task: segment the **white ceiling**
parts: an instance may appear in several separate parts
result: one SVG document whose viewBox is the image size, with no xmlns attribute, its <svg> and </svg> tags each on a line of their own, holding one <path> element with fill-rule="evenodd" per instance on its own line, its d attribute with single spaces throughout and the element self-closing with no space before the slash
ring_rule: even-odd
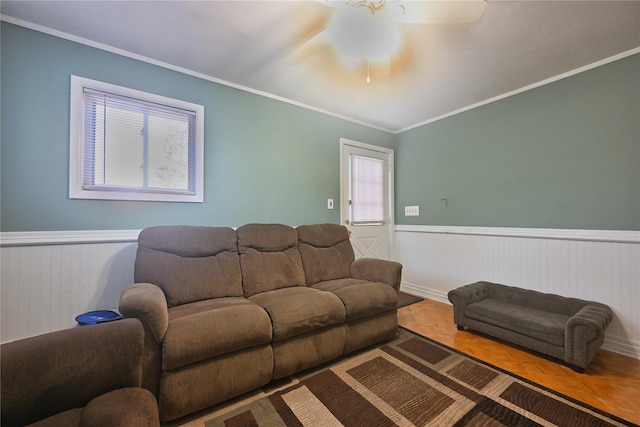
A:
<svg viewBox="0 0 640 427">
<path fill-rule="evenodd" d="M 35 27 L 40 26 L 119 49 L 253 91 L 307 106 L 394 132 L 401 130 L 629 51 L 637 52 L 640 45 L 640 1 L 489 1 L 481 18 L 472 24 L 403 24 L 404 49 L 392 63 L 392 73 L 386 77 L 372 76 L 372 83 L 366 84 L 364 70 L 347 70 L 340 66 L 329 48 L 296 66 L 285 60 L 299 46 L 323 28 L 335 10 L 318 1 L 1 1 L 0 10 L 5 20 Z"/>
</svg>

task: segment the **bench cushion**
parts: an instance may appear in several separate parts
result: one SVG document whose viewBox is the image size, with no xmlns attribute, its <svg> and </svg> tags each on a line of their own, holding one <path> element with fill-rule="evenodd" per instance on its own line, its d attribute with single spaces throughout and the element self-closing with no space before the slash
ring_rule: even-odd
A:
<svg viewBox="0 0 640 427">
<path fill-rule="evenodd" d="M 491 298 L 487 298 L 478 302 L 470 304 L 465 308 L 465 314 L 468 318 L 483 322 L 522 334 L 559 347 L 564 346 L 564 339 L 565 325 L 570 317 L 564 315 L 546 312 L 509 303 Z"/>
</svg>

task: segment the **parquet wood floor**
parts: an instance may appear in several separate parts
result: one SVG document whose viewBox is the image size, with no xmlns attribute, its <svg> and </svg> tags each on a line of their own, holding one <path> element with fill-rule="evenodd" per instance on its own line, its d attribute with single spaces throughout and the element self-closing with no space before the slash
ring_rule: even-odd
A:
<svg viewBox="0 0 640 427">
<path fill-rule="evenodd" d="M 548 388 L 640 425 L 640 360 L 635 359 L 604 350 L 600 350 L 583 375 L 557 362 L 508 344 L 467 331 L 458 331 L 453 321 L 452 307 L 448 304 L 426 299 L 425 300 L 399 309 L 398 313 L 400 325 L 408 329 L 544 386 Z"/>
</svg>

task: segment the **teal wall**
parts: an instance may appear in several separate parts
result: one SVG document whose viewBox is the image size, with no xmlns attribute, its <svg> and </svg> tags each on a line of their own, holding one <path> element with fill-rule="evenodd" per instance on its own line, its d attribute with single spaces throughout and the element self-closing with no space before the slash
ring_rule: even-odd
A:
<svg viewBox="0 0 640 427">
<path fill-rule="evenodd" d="M 411 225 L 489 226 L 512 227 L 625 230 L 640 230 L 640 55 L 634 55 L 547 85 L 429 124 L 399 134 L 396 138 L 396 224 Z M 420 217 L 404 217 L 404 205 L 420 205 Z M 448 198 L 448 207 L 441 201 Z"/>
<path fill-rule="evenodd" d="M 1 47 L 1 231 L 79 230 L 86 229 L 136 229 L 158 224 L 196 224 L 236 226 L 251 222 L 278 222 L 292 224 L 339 221 L 339 141 L 341 137 L 388 147 L 393 147 L 393 135 L 385 132 L 208 81 L 2 22 Z M 205 105 L 205 204 L 180 203 L 74 200 L 68 199 L 69 81 L 72 74 Z M 328 197 L 336 200 L 336 209 L 327 211 L 326 205 Z"/>
<path fill-rule="evenodd" d="M 396 149 L 396 224 L 640 230 L 640 54 L 629 57 L 557 82 L 423 126 L 394 135 L 281 102 L 2 22 L 1 27 L 1 231 L 24 231 L 95 229 L 135 229 L 157 224 L 203 224 L 236 226 L 249 222 L 279 222 L 292 224 L 339 221 L 339 208 L 326 210 L 326 198 L 339 199 L 339 141 L 341 137 Z M 72 200 L 68 199 L 69 91 L 70 73 L 205 105 L 205 204 Z M 404 217 L 404 205 L 420 205 L 419 217 Z M 448 198 L 447 208 L 440 200 Z"/>
</svg>

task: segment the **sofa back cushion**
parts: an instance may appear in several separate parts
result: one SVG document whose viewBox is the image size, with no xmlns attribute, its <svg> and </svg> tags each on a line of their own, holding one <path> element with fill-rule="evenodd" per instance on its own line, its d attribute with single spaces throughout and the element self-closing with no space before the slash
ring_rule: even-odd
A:
<svg viewBox="0 0 640 427">
<path fill-rule="evenodd" d="M 231 228 L 221 227 L 181 226 L 161 226 L 146 228 L 139 234 L 137 255 L 135 264 L 134 275 L 135 283 L 146 282 L 156 284 L 164 291 L 169 307 L 212 298 L 242 296 L 242 280 L 238 254 L 236 232 Z"/>
<path fill-rule="evenodd" d="M 135 319 L 124 319 L 118 321 L 57 331 L 4 344 L 0 348 L 2 359 L 0 375 L 2 379 L 1 408 L 1 426 L 30 424 L 67 410 L 84 407 L 93 399 L 107 392 L 126 387 L 137 387 L 141 385 L 144 330 L 141 323 Z"/>
<path fill-rule="evenodd" d="M 348 231 L 345 227 L 337 224 L 317 224 L 313 225 L 305 225 L 297 227 L 300 254 L 302 259 L 305 275 L 306 285 L 312 285 L 322 281 L 346 278 L 350 276 L 350 267 L 355 258 Z"/>
<path fill-rule="evenodd" d="M 304 286 L 305 278 L 302 263 L 298 249 L 298 242 L 296 229 L 282 224 L 248 224 L 239 227 L 237 231 L 244 295 L 248 297 L 263 292 L 295 286 Z"/>
</svg>

